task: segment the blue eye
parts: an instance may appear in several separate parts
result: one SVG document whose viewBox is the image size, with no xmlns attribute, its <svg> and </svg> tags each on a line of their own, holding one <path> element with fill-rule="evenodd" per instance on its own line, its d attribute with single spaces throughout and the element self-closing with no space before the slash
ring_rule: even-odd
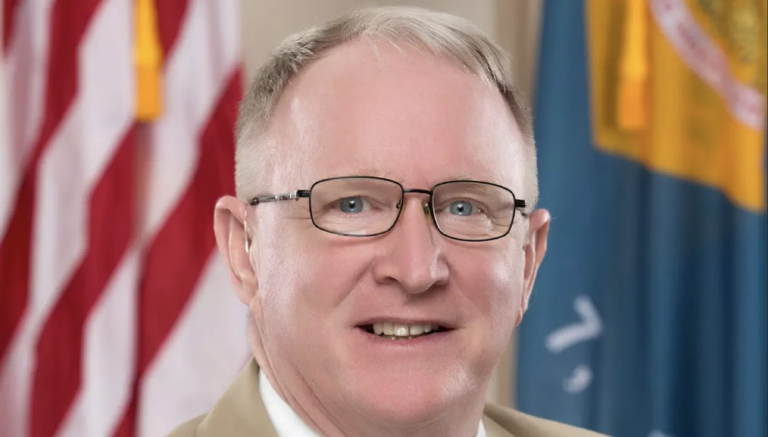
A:
<svg viewBox="0 0 768 437">
<path fill-rule="evenodd" d="M 449 208 L 451 213 L 452 214 L 460 216 L 467 216 L 471 215 L 473 211 L 473 207 L 471 203 L 466 201 L 456 201 L 451 203 Z"/>
<path fill-rule="evenodd" d="M 353 197 L 345 198 L 339 201 L 339 207 L 342 212 L 347 213 L 360 213 L 363 209 L 363 199 L 359 196 Z"/>
</svg>

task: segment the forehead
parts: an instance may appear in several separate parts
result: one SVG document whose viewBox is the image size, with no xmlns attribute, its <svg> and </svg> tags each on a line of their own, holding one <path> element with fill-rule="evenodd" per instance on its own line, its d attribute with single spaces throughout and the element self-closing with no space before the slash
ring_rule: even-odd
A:
<svg viewBox="0 0 768 437">
<path fill-rule="evenodd" d="M 522 136 L 500 93 L 480 78 L 447 61 L 430 56 L 412 48 L 383 41 L 371 42 L 359 41 L 336 48 L 304 69 L 289 85 L 275 109 L 269 133 L 278 144 L 276 162 L 281 167 L 275 174 L 275 183 L 285 187 L 310 183 L 321 178 L 351 174 L 370 174 L 391 177 L 407 186 L 428 185 L 459 177 L 502 183 L 516 190 L 522 189 Z"/>
</svg>

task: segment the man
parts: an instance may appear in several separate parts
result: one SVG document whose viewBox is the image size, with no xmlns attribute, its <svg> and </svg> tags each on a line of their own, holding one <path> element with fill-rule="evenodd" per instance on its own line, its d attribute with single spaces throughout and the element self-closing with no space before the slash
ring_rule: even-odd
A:
<svg viewBox="0 0 768 437">
<path fill-rule="evenodd" d="M 550 217 L 546 211 L 534 209 L 537 197 L 535 152 L 530 117 L 513 85 L 507 59 L 499 48 L 470 24 L 458 18 L 417 9 L 375 8 L 354 12 L 287 39 L 258 74 L 241 106 L 237 133 L 236 198 L 226 196 L 216 205 L 215 230 L 219 250 L 228 263 L 236 296 L 249 308 L 249 338 L 254 358 L 210 412 L 179 427 L 171 436 L 278 436 L 282 437 L 339 436 L 420 436 L 465 437 L 588 436 L 596 434 L 524 415 L 484 401 L 488 382 L 525 310 L 545 248 Z"/>
</svg>

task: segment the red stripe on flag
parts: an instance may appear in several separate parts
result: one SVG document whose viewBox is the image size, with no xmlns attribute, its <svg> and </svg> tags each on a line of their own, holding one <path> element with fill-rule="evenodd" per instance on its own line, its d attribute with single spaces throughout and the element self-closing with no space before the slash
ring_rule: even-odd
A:
<svg viewBox="0 0 768 437">
<path fill-rule="evenodd" d="M 6 237 L 0 243 L 0 295 L 0 363 L 24 312 L 28 295 L 30 252 L 30 239 L 32 220 L 33 199 L 29 193 L 34 193 L 34 182 L 37 172 L 33 170 L 25 176 L 22 182 L 16 202 L 14 213 L 8 226 Z"/>
<path fill-rule="evenodd" d="M 147 251 L 145 261 L 145 269 L 139 293 L 139 349 L 137 373 L 131 402 L 115 437 L 131 437 L 135 435 L 136 416 L 141 390 L 141 380 L 169 335 L 196 288 L 199 278 L 215 247 L 215 239 L 213 233 L 213 209 L 218 198 L 234 191 L 234 141 L 233 130 L 237 115 L 237 106 L 241 96 L 241 75 L 238 69 L 230 78 L 200 139 L 200 154 L 196 171 L 188 188 Z"/>
<path fill-rule="evenodd" d="M 3 53 L 7 53 L 10 45 L 10 41 L 14 27 L 15 22 L 13 19 L 18 7 L 20 0 L 3 0 L 3 19 L 2 49 Z"/>
<path fill-rule="evenodd" d="M 28 298 L 31 255 L 31 237 L 39 162 L 44 150 L 74 99 L 78 89 L 78 48 L 89 22 L 101 0 L 56 0 L 51 12 L 51 27 L 48 58 L 48 67 L 43 122 L 34 147 L 29 167 L 21 182 L 15 201 L 13 214 L 8 225 L 5 238 L 0 242 L 0 334 L 0 356 L 1 360 L 23 315 Z"/>
<path fill-rule="evenodd" d="M 182 25 L 187 14 L 187 9 L 189 4 L 189 0 L 163 0 L 156 2 L 156 6 L 158 23 L 158 32 L 160 44 L 164 53 L 169 54 L 177 39 L 180 33 Z"/>
<path fill-rule="evenodd" d="M 32 437 L 49 437 L 55 435 L 80 387 L 82 370 L 82 352 L 85 326 L 89 313 L 103 293 L 108 281 L 121 260 L 131 240 L 134 226 L 134 195 L 135 155 L 134 133 L 133 129 L 126 134 L 92 194 L 89 211 L 88 248 L 85 257 L 53 309 L 41 333 L 36 349 L 38 357 L 34 380 L 31 419 Z"/>
</svg>

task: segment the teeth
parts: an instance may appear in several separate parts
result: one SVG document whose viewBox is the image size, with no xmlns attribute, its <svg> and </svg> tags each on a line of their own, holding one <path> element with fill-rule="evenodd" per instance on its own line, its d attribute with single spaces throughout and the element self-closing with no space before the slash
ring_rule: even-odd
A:
<svg viewBox="0 0 768 437">
<path fill-rule="evenodd" d="M 424 325 L 420 324 L 415 324 L 417 325 L 410 325 L 409 328 L 409 334 L 412 336 L 423 334 L 425 330 Z"/>
<path fill-rule="evenodd" d="M 380 328 L 382 331 L 384 335 L 393 335 L 394 331 L 394 327 L 392 323 L 382 323 Z M 375 323 L 374 325 L 374 331 L 376 330 L 375 326 L 377 325 Z"/>
<path fill-rule="evenodd" d="M 412 324 L 410 325 L 395 323 L 384 322 L 386 323 L 377 323 L 373 324 L 373 330 L 374 334 L 394 337 L 409 338 L 437 331 L 439 326 L 434 324 Z"/>
<path fill-rule="evenodd" d="M 394 335 L 397 336 L 404 337 L 409 335 L 409 327 L 408 325 L 398 324 L 394 324 Z"/>
</svg>

